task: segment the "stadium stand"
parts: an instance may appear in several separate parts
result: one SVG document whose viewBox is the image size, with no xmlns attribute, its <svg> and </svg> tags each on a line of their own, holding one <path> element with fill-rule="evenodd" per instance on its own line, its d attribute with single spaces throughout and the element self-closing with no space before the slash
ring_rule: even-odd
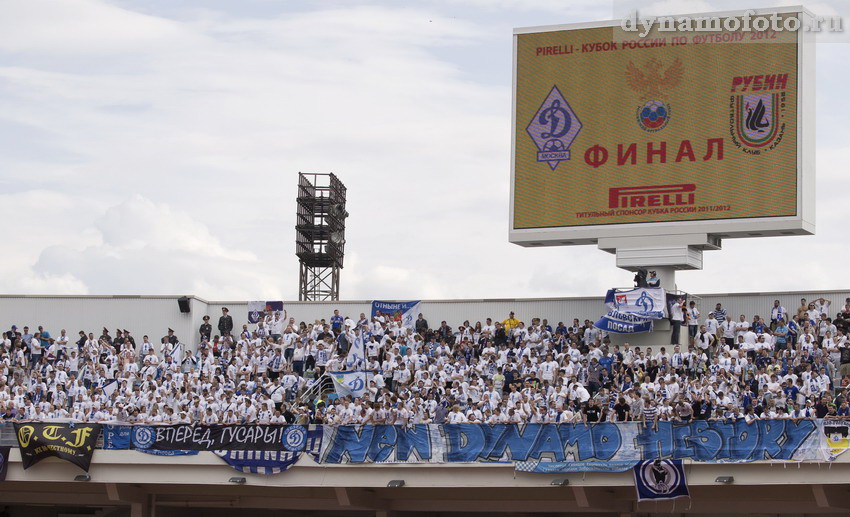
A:
<svg viewBox="0 0 850 517">
<path fill-rule="evenodd" d="M 824 297 L 788 308 L 777 302 L 764 308 L 764 316 L 734 317 L 720 304 L 703 315 L 694 307 L 683 307 L 689 338 L 680 345 L 660 344 L 644 348 L 615 344 L 588 320 L 550 322 L 534 315 L 509 315 L 503 319 L 432 325 L 422 315 L 410 329 L 380 314 L 373 318 L 335 313 L 307 324 L 284 311 L 266 315 L 258 324 L 234 326 L 225 310 L 214 327 L 208 317 L 186 344 L 171 329 L 160 339 L 138 339 L 123 329 L 81 330 L 72 336 L 65 330 L 13 324 L 3 333 L 0 354 L 0 417 L 5 420 L 66 420 L 90 422 L 241 424 L 252 423 L 380 424 L 640 421 L 649 426 L 663 420 L 794 418 L 850 417 L 845 388 L 850 383 L 849 300 L 836 312 Z M 328 396 L 333 386 L 324 374 L 354 369 L 371 372 L 363 397 Z M 362 338 L 366 356 L 352 361 L 349 351 Z"/>
</svg>

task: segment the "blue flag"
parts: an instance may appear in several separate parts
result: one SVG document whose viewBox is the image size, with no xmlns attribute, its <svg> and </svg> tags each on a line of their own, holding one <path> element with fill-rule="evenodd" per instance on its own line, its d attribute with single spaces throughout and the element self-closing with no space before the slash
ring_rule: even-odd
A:
<svg viewBox="0 0 850 517">
<path fill-rule="evenodd" d="M 371 317 L 375 317 L 378 311 L 387 316 L 394 321 L 398 321 L 405 327 L 413 328 L 418 315 L 421 309 L 421 301 L 398 302 L 372 301 Z"/>
<path fill-rule="evenodd" d="M 217 450 L 213 452 L 233 468 L 241 472 L 268 475 L 280 473 L 297 463 L 303 453 L 299 450 L 285 451 L 253 451 L 231 450 Z M 323 434 L 322 429 L 311 429 L 306 432 L 304 449 L 318 460 Z M 302 425 L 289 427 L 303 429 Z"/>
<path fill-rule="evenodd" d="M 640 316 L 611 309 L 606 315 L 601 317 L 593 326 L 611 333 L 616 333 L 620 334 L 627 333 L 648 332 L 652 331 L 653 327 L 652 321 Z"/>
<path fill-rule="evenodd" d="M 658 459 L 643 461 L 633 468 L 638 501 L 648 500 L 671 499 L 689 496 L 682 460 L 663 460 Z"/>
<path fill-rule="evenodd" d="M 285 471 L 299 460 L 302 453 L 300 452 L 276 451 L 217 450 L 213 452 L 233 468 L 241 472 L 270 475 L 279 473 Z"/>
<path fill-rule="evenodd" d="M 103 449 L 108 450 L 122 450 L 131 448 L 131 436 L 132 426 L 126 425 L 103 425 Z"/>
</svg>

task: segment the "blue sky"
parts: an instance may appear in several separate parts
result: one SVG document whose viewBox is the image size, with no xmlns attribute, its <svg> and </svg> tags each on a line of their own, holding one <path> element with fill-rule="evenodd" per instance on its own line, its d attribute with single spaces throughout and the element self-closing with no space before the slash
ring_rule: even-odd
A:
<svg viewBox="0 0 850 517">
<path fill-rule="evenodd" d="M 507 243 L 509 174 L 511 29 L 515 27 L 612 19 L 635 8 L 645 14 L 682 13 L 742 8 L 733 1 L 452 0 L 373 2 L 192 1 L 6 0 L 0 7 L 0 208 L 5 246 L 0 256 L 0 293 L 195 294 L 210 299 L 296 299 L 298 262 L 293 252 L 296 172 L 335 172 L 349 188 L 346 266 L 342 274 L 343 299 L 408 299 L 601 295 L 607 287 L 629 285 L 631 274 L 614 267 L 614 257 L 591 246 L 527 250 Z M 712 292 L 847 288 L 844 164 L 848 163 L 846 33 L 822 36 L 817 51 L 818 208 L 816 236 L 725 241 L 723 252 L 705 252 L 705 270 L 679 274 L 679 288 L 692 292 Z M 806 3 L 818 15 L 845 15 L 845 2 Z M 749 8 L 781 4 L 757 0 Z"/>
</svg>

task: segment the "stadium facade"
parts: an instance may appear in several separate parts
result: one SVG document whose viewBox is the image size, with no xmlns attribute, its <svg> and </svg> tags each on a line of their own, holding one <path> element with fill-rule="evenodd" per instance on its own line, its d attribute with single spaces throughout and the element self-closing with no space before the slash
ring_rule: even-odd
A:
<svg viewBox="0 0 850 517">
<path fill-rule="evenodd" d="M 714 515 L 719 514 L 780 515 L 846 515 L 850 510 L 850 494 L 845 483 L 850 475 L 850 458 L 842 456 L 832 463 L 806 463 L 686 464 L 691 499 L 637 502 L 632 472 L 547 475 L 517 472 L 510 464 L 375 465 L 343 466 L 318 465 L 305 456 L 291 469 L 276 475 L 245 474 L 234 471 L 209 451 L 194 456 L 158 457 L 135 451 L 96 451 L 90 473 L 90 481 L 74 481 L 81 471 L 69 463 L 49 459 L 23 472 L 17 450 L 13 449 L 7 481 L 0 483 L 0 501 L 11 508 L 12 516 L 56 515 L 54 507 L 68 507 L 62 515 L 78 514 L 84 508 L 99 515 L 157 516 L 210 515 L 421 515 L 526 514 L 543 512 L 555 515 L 588 513 L 619 517 L 658 514 Z M 404 480 L 404 487 L 387 487 L 391 480 Z M 718 477 L 733 477 L 733 483 L 717 482 Z M 245 477 L 244 485 L 229 481 L 235 477 Z M 568 485 L 551 484 L 567 478 Z"/>
</svg>

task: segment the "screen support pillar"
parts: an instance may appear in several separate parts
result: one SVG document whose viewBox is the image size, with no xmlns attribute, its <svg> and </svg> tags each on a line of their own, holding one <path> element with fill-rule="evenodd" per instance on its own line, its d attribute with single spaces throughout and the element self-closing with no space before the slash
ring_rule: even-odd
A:
<svg viewBox="0 0 850 517">
<path fill-rule="evenodd" d="M 659 280 L 659 285 L 669 293 L 677 292 L 676 277 L 676 270 L 698 270 L 703 268 L 703 249 L 720 249 L 720 240 L 704 235 L 675 235 L 648 237 L 635 237 L 599 240 L 599 248 L 615 254 L 617 267 L 630 271 L 636 272 L 641 269 L 654 273 Z M 639 347 L 645 352 L 646 347 L 652 347 L 653 354 L 658 353 L 662 345 L 671 354 L 673 349 L 672 326 L 668 319 L 653 322 L 653 332 L 626 334 L 608 334 L 612 345 L 619 345 L 621 349 L 628 343 L 632 349 Z M 687 325 L 682 325 L 678 341 L 684 352 L 688 346 Z"/>
</svg>

